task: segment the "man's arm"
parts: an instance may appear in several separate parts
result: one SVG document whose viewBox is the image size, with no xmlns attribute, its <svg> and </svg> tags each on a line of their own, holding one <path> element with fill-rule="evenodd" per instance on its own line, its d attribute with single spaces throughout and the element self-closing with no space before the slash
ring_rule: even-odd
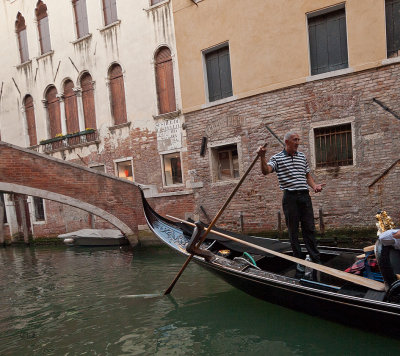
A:
<svg viewBox="0 0 400 356">
<path fill-rule="evenodd" d="M 397 239 L 400 239 L 400 230 L 398 231 L 397 232 L 393 234 L 393 237 Z"/>
<path fill-rule="evenodd" d="M 325 184 L 316 184 L 311 174 L 309 172 L 307 173 L 306 174 L 306 179 L 309 186 L 313 189 L 315 193 L 323 191 L 322 190 L 323 186 L 327 185 Z"/>
<path fill-rule="evenodd" d="M 266 152 L 266 148 L 261 146 L 257 151 L 258 154 L 260 158 L 261 164 L 261 171 L 263 175 L 266 175 L 273 172 L 273 171 L 272 167 L 267 164 L 266 157 L 265 158 Z"/>
</svg>

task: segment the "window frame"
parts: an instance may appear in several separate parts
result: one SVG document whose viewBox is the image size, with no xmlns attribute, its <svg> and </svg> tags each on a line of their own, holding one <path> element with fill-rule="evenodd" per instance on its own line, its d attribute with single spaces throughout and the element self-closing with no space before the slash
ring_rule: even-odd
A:
<svg viewBox="0 0 400 356">
<path fill-rule="evenodd" d="M 38 144 L 37 133 L 36 122 L 35 109 L 33 97 L 29 94 L 27 94 L 24 98 L 23 103 L 24 113 L 26 125 L 26 131 L 28 135 L 29 141 L 29 145 L 31 146 L 35 146 Z M 27 103 L 27 102 L 30 97 L 31 101 L 31 102 Z"/>
<path fill-rule="evenodd" d="M 208 142 L 207 147 L 208 145 L 209 163 L 211 180 L 212 184 L 217 185 L 221 185 L 228 184 L 239 181 L 243 173 L 243 164 L 242 155 L 241 138 L 239 137 L 232 138 L 213 142 Z M 236 144 L 236 148 L 238 157 L 238 177 L 232 177 L 229 179 L 218 179 L 218 172 L 219 168 L 217 164 L 215 157 L 219 149 L 223 149 L 225 147 L 232 146 Z"/>
<path fill-rule="evenodd" d="M 355 117 L 351 116 L 345 118 L 320 122 L 315 122 L 310 125 L 309 137 L 310 157 L 310 168 L 321 171 L 334 169 L 338 167 L 342 170 L 350 170 L 354 169 L 357 165 L 356 137 L 355 134 Z M 350 165 L 337 166 L 317 167 L 316 157 L 315 136 L 315 129 L 334 127 L 343 125 L 350 124 L 351 129 L 352 151 L 352 157 L 353 163 Z"/>
<path fill-rule="evenodd" d="M 163 187 L 167 188 L 183 186 L 184 184 L 183 164 L 182 157 L 182 151 L 178 150 L 168 150 L 170 151 L 159 152 L 160 156 L 162 175 L 162 179 Z M 182 181 L 181 183 L 177 183 L 167 184 L 167 180 L 165 174 L 165 166 L 164 157 L 168 155 L 175 154 L 179 152 L 179 156 L 181 164 L 181 175 Z"/>
<path fill-rule="evenodd" d="M 125 179 L 129 181 L 135 182 L 135 176 L 133 162 L 133 157 L 124 157 L 122 158 L 121 158 L 113 160 L 114 166 L 114 173 L 116 177 L 121 179 Z M 121 162 L 130 162 L 131 167 L 132 171 L 132 180 L 122 177 L 119 176 L 118 165 L 119 163 L 123 163 Z"/>
<path fill-rule="evenodd" d="M 40 54 L 44 55 L 52 52 L 51 39 L 50 32 L 49 19 L 47 11 L 47 7 L 42 0 L 39 0 L 35 9 L 36 18 L 37 22 L 37 30 L 38 30 Z M 42 40 L 48 38 L 48 42 Z M 46 30 L 44 34 L 43 32 L 44 28 Z"/>
<path fill-rule="evenodd" d="M 28 62 L 29 62 L 30 58 L 29 57 L 29 47 L 27 37 L 27 33 L 25 19 L 22 14 L 18 11 L 17 18 L 17 19 L 15 23 L 15 28 L 17 36 L 18 47 L 19 51 L 21 64 Z"/>
<path fill-rule="evenodd" d="M 122 67 L 119 63 L 114 63 L 109 67 L 108 74 L 108 80 L 109 94 L 111 115 L 114 126 L 123 125 L 128 123 L 127 108 L 126 101 L 126 97 L 125 80 L 124 71 Z M 118 83 L 123 90 L 123 97 L 121 94 L 119 97 L 120 98 L 118 103 L 118 94 L 114 96 L 114 89 Z M 112 72 L 115 67 L 119 67 L 121 71 L 118 76 L 112 76 Z M 119 108 L 119 113 L 115 109 L 119 103 L 124 105 Z M 118 120 L 116 120 L 117 114 L 122 114 L 120 118 L 118 115 Z"/>
<path fill-rule="evenodd" d="M 307 13 L 306 14 L 306 29 L 308 46 L 309 66 L 309 72 L 311 77 L 318 76 L 329 76 L 329 73 L 342 72 L 346 72 L 350 70 L 349 57 L 348 35 L 347 16 L 346 4 L 344 2 L 339 4 L 338 4 L 319 10 Z M 347 64 L 345 67 L 329 69 L 328 70 L 316 73 L 313 73 L 313 69 L 312 56 L 310 36 L 310 20 L 327 15 L 340 11 L 340 10 L 344 10 L 345 28 L 346 53 L 347 57 Z M 329 59 L 328 61 L 328 68 L 329 66 Z"/>
<path fill-rule="evenodd" d="M 204 85 L 206 104 L 208 106 L 212 105 L 216 105 L 222 103 L 233 100 L 235 98 L 234 93 L 234 89 L 232 73 L 232 68 L 230 58 L 231 53 L 230 52 L 230 45 L 228 40 L 215 46 L 202 50 L 202 57 L 203 71 Z M 207 61 L 207 56 L 213 53 L 223 49 L 227 47 L 229 54 L 229 67 L 230 75 L 231 95 L 220 98 L 222 99 L 210 100 L 209 84 L 208 80 Z"/>
<path fill-rule="evenodd" d="M 32 206 L 32 210 L 33 222 L 36 223 L 45 223 L 46 221 L 46 216 L 45 199 L 44 199 L 40 197 L 36 197 L 32 196 L 31 198 Z M 42 203 L 43 215 L 43 219 L 39 218 L 37 213 L 38 211 L 37 206 L 36 199 L 41 199 Z"/>
<path fill-rule="evenodd" d="M 4 192 L 0 192 L 0 199 L 2 200 L 4 208 L 4 222 L 3 220 L 4 225 L 8 225 L 9 224 L 8 219 L 6 205 L 6 197 Z"/>
<path fill-rule="evenodd" d="M 110 26 L 114 23 L 118 22 L 118 16 L 116 0 L 102 0 L 102 10 L 104 27 Z M 111 17 L 108 22 L 108 19 L 106 9 L 107 5 L 111 6 L 110 7 L 110 15 Z M 111 5 L 115 5 L 114 7 Z"/>
</svg>

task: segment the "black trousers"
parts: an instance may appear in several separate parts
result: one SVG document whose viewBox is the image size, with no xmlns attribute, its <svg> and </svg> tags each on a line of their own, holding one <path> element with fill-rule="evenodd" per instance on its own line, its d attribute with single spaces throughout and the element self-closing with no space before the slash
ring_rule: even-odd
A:
<svg viewBox="0 0 400 356">
<path fill-rule="evenodd" d="M 314 216 L 311 198 L 309 194 L 308 190 L 294 191 L 292 192 L 285 189 L 283 197 L 282 204 L 291 244 L 294 256 L 298 258 L 303 258 L 299 241 L 299 223 L 301 224 L 302 236 L 307 250 L 312 261 L 316 263 L 320 263 L 320 256 L 315 237 L 315 229 Z"/>
</svg>

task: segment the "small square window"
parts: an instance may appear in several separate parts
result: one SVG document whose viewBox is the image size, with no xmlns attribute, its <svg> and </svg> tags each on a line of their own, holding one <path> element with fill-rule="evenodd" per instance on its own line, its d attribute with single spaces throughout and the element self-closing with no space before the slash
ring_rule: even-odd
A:
<svg viewBox="0 0 400 356">
<path fill-rule="evenodd" d="M 237 144 L 230 145 L 217 147 L 211 149 L 212 157 L 212 166 L 214 181 L 222 181 L 235 179 L 239 177 L 239 164 Z"/>
<path fill-rule="evenodd" d="M 182 184 L 183 181 L 182 176 L 181 160 L 180 153 L 178 152 L 177 152 L 169 154 L 163 155 L 163 162 L 164 174 L 165 184 L 168 185 Z"/>
<path fill-rule="evenodd" d="M 353 155 L 352 138 L 351 123 L 343 125 L 319 128 L 314 129 L 316 166 L 317 168 L 326 167 L 333 167 L 351 165 L 353 164 Z"/>
<path fill-rule="evenodd" d="M 133 176 L 132 161 L 130 160 L 126 160 L 128 161 L 121 161 L 116 163 L 117 172 L 117 176 L 120 178 L 123 178 L 128 180 L 133 181 Z"/>
</svg>

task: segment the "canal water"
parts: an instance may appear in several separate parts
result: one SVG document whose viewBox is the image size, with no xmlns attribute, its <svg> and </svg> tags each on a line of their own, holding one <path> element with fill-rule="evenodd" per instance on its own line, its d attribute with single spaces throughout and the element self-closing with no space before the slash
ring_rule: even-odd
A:
<svg viewBox="0 0 400 356">
<path fill-rule="evenodd" d="M 189 264 L 170 296 L 161 295 L 179 270 L 185 259 L 165 247 L 138 248 L 133 253 L 117 249 L 46 247 L 26 248 L 8 247 L 0 251 L 0 355 L 224 355 L 400 355 L 400 341 L 351 328 L 263 302 L 238 291 L 193 263 Z M 383 330 L 391 325 L 382 325 Z"/>
</svg>

